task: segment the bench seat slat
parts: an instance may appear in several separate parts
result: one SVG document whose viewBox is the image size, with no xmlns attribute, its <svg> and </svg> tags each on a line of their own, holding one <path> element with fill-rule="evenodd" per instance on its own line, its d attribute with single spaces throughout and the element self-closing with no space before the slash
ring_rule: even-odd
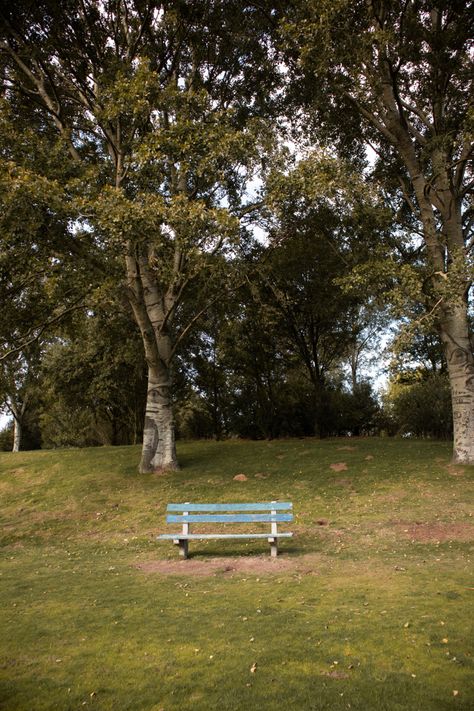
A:
<svg viewBox="0 0 474 711">
<path fill-rule="evenodd" d="M 264 503 L 249 503 L 227 504 L 223 503 L 209 504 L 204 503 L 194 504 L 190 503 L 188 504 L 174 503 L 168 504 L 167 511 L 174 512 L 179 512 L 186 511 L 190 512 L 221 511 L 269 511 L 274 510 L 279 511 L 292 509 L 292 502 L 274 502 L 270 503 L 266 502 Z"/>
<path fill-rule="evenodd" d="M 281 522 L 288 522 L 293 520 L 292 514 L 215 514 L 191 514 L 186 516 L 182 515 L 169 515 L 166 517 L 167 523 L 232 523 L 245 523 L 260 522 L 264 523 Z"/>
<path fill-rule="evenodd" d="M 254 538 L 263 539 L 271 539 L 283 537 L 292 537 L 293 533 L 289 532 L 287 533 L 281 533 L 273 534 L 269 533 L 245 534 L 162 534 L 156 537 L 159 539 L 174 540 L 211 539 L 235 539 L 233 538 L 248 539 Z"/>
</svg>

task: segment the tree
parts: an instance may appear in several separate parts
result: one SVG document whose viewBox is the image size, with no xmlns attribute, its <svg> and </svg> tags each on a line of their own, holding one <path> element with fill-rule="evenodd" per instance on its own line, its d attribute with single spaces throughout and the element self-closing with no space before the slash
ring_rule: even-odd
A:
<svg viewBox="0 0 474 711">
<path fill-rule="evenodd" d="M 17 452 L 22 448 L 25 430 L 25 425 L 30 424 L 30 431 L 32 423 L 31 413 L 38 415 L 40 395 L 39 376 L 41 353 L 37 343 L 23 353 L 18 353 L 6 361 L 0 362 L 0 402 L 3 406 L 0 410 L 12 416 L 13 420 L 13 442 L 12 451 Z M 38 436 L 32 438 L 30 433 L 30 446 L 35 447 L 39 446 Z"/>
<path fill-rule="evenodd" d="M 43 353 L 50 331 L 78 309 L 84 308 L 84 300 L 97 286 L 96 250 L 87 234 L 80 239 L 78 231 L 70 226 L 70 214 L 62 200 L 59 184 L 51 175 L 67 177 L 55 148 L 58 139 L 39 116 L 33 116 L 29 124 L 25 118 L 22 106 L 2 99 L 0 105 L 0 299 L 2 306 L 0 313 L 0 406 L 13 416 L 14 429 L 13 448 L 15 452 L 24 446 L 32 448 L 40 445 L 39 414 L 43 392 L 40 386 Z M 88 269 L 80 269 L 85 265 L 84 252 L 86 252 Z"/>
<path fill-rule="evenodd" d="M 368 312 L 374 322 L 379 318 L 375 305 L 368 304 L 366 294 L 359 290 L 343 288 L 344 283 L 360 260 L 366 259 L 371 247 L 388 228 L 386 211 L 370 187 L 357 174 L 350 162 L 316 151 L 301 159 L 294 169 L 285 174 L 275 174 L 269 182 L 270 201 L 274 212 L 274 226 L 270 234 L 272 247 L 260 272 L 263 289 L 270 293 L 273 308 L 280 314 L 280 337 L 285 339 L 288 354 L 298 358 L 305 369 L 313 395 L 314 430 L 317 435 L 334 431 L 328 414 L 332 410 L 331 393 L 334 377 L 344 362 L 351 362 L 353 385 L 356 390 L 360 357 L 366 338 Z"/>
<path fill-rule="evenodd" d="M 23 116 L 30 107 L 30 121 L 40 112 L 43 120 L 57 131 L 57 151 L 70 170 L 62 195 L 86 235 L 93 234 L 95 246 L 124 265 L 123 285 L 141 333 L 148 370 L 148 388 L 140 472 L 177 467 L 172 407 L 172 366 L 178 345 L 204 309 L 217 280 L 212 275 L 213 255 L 224 251 L 238 237 L 239 218 L 245 210 L 245 185 L 259 161 L 258 136 L 266 135 L 260 116 L 263 97 L 270 93 L 274 72 L 268 61 L 262 19 L 267 20 L 252 3 L 211 0 L 159 2 L 151 0 L 66 1 L 43 0 L 32 6 L 30 2 L 2 3 L 1 20 L 4 95 L 13 107 L 22 103 Z M 209 273 L 190 321 L 178 325 L 179 313 L 190 284 L 203 271 Z"/>
<path fill-rule="evenodd" d="M 146 390 L 146 373 L 141 352 L 141 339 L 127 303 L 121 305 L 119 296 L 111 292 L 107 300 L 101 295 L 100 301 L 86 311 L 76 312 L 69 322 L 63 324 L 57 335 L 44 350 L 41 372 L 42 394 L 41 431 L 44 446 L 78 446 L 136 444 L 141 440 Z"/>
<path fill-rule="evenodd" d="M 465 0 L 411 0 L 401 3 L 388 0 L 342 0 L 335 2 L 303 0 L 292 4 L 290 15 L 281 23 L 297 75 L 301 80 L 299 98 L 317 126 L 319 139 L 330 138 L 348 151 L 356 146 L 370 145 L 384 162 L 386 173 L 398 179 L 400 189 L 419 229 L 426 261 L 422 292 L 427 313 L 437 328 L 444 347 L 452 396 L 454 428 L 454 461 L 474 464 L 474 358 L 468 319 L 469 294 L 472 282 L 473 214 L 469 201 L 472 196 L 473 62 L 472 41 L 474 25 L 473 3 Z"/>
</svg>

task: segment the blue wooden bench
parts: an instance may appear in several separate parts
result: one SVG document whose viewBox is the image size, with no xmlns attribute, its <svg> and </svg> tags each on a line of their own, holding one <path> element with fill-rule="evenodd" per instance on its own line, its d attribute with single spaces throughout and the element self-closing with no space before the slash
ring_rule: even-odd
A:
<svg viewBox="0 0 474 711">
<path fill-rule="evenodd" d="M 276 557 L 278 553 L 278 539 L 292 536 L 292 532 L 278 532 L 278 523 L 293 521 L 292 508 L 292 503 L 271 501 L 267 503 L 238 503 L 228 504 L 220 503 L 202 504 L 196 503 L 168 504 L 167 509 L 168 513 L 166 520 L 168 524 L 182 524 L 182 529 L 180 533 L 158 535 L 157 540 L 173 540 L 174 544 L 179 545 L 180 555 L 186 559 L 188 555 L 188 544 L 190 540 L 217 539 L 267 539 L 271 547 L 271 556 Z M 233 533 L 224 532 L 206 533 L 190 533 L 190 524 L 197 523 L 230 524 L 260 523 L 270 524 L 270 531 L 265 532 Z"/>
</svg>

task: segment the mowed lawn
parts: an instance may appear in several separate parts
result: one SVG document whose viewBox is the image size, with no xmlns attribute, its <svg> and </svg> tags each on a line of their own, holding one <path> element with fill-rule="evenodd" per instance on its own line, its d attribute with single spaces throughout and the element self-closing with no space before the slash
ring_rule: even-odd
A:
<svg viewBox="0 0 474 711">
<path fill-rule="evenodd" d="M 104 709 L 123 711 L 312 709 L 334 711 L 441 711 L 474 709 L 474 468 L 449 466 L 450 446 L 444 443 L 379 439 L 256 441 L 178 443 L 181 471 L 160 476 L 136 474 L 140 448 L 130 447 L 0 454 L 1 546 L 0 575 L 0 708 L 10 711 Z M 279 559 L 270 561 L 267 541 L 191 541 L 189 561 L 181 561 L 172 542 L 156 542 L 156 534 L 166 532 L 165 511 L 167 502 L 275 501 L 293 501 L 295 521 L 281 529 L 294 531 L 294 538 L 281 542 Z"/>
</svg>

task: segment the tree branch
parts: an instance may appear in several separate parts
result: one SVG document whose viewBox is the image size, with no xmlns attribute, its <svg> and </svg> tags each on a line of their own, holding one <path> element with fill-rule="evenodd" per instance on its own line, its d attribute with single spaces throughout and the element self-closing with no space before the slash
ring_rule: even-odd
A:
<svg viewBox="0 0 474 711">
<path fill-rule="evenodd" d="M 79 301 L 83 301 L 86 295 L 81 295 L 72 305 L 64 309 L 58 314 L 43 323 L 35 334 L 17 346 L 0 355 L 0 362 L 7 360 L 11 356 L 20 352 L 33 343 L 37 342 L 48 328 L 63 319 L 68 314 L 85 307 L 84 303 L 79 303 Z"/>
<path fill-rule="evenodd" d="M 54 122 L 60 133 L 66 141 L 70 152 L 75 161 L 81 162 L 81 158 L 72 141 L 70 132 L 62 120 L 60 114 L 60 106 L 54 106 L 55 102 L 48 93 L 45 86 L 45 76 L 38 62 L 36 62 L 36 66 L 40 73 L 38 78 L 6 40 L 0 44 L 0 47 L 6 50 L 18 67 L 36 88 L 38 94 L 42 100 L 44 106 L 52 116 Z M 56 97 L 58 93 L 54 90 Z"/>
</svg>

